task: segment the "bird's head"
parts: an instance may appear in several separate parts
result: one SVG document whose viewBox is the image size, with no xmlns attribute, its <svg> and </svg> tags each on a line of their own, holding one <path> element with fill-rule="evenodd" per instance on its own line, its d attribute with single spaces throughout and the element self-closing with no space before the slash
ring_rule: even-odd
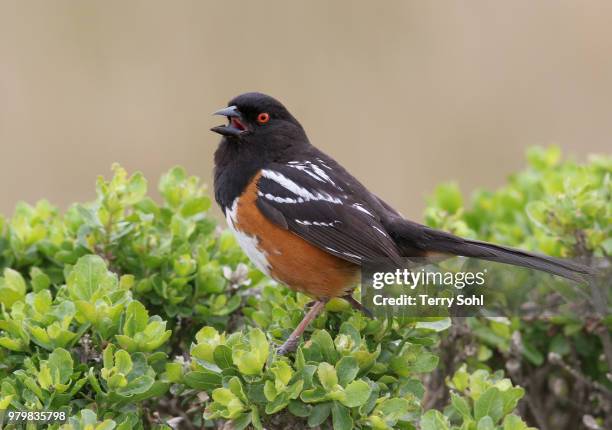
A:
<svg viewBox="0 0 612 430">
<path fill-rule="evenodd" d="M 222 135 L 230 143 L 260 144 L 269 146 L 293 140 L 306 140 L 304 131 L 299 123 L 279 101 L 265 94 L 255 92 L 251 92 L 237 96 L 229 102 L 227 107 L 216 112 L 213 114 L 227 117 L 228 124 L 214 127 L 211 130 Z"/>
</svg>

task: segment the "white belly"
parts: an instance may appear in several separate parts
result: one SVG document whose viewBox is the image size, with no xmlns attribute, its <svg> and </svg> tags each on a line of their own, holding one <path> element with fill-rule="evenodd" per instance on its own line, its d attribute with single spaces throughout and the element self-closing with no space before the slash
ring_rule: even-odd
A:
<svg viewBox="0 0 612 430">
<path fill-rule="evenodd" d="M 249 258 L 258 269 L 270 277 L 270 270 L 266 255 L 267 254 L 258 248 L 258 241 L 257 237 L 248 235 L 236 228 L 235 226 L 237 210 L 237 206 L 238 198 L 233 203 L 231 209 L 226 209 L 226 219 L 228 226 L 233 233 L 242 249 Z"/>
</svg>

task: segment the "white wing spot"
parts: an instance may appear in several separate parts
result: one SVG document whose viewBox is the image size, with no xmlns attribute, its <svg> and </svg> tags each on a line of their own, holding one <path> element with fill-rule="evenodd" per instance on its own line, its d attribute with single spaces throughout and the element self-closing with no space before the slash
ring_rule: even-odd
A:
<svg viewBox="0 0 612 430">
<path fill-rule="evenodd" d="M 296 195 L 303 198 L 306 201 L 325 201 L 336 204 L 342 204 L 342 200 L 340 198 L 332 196 L 327 193 L 318 192 L 312 192 L 296 183 L 278 172 L 264 169 L 262 172 L 262 176 L 277 183 Z"/>
<path fill-rule="evenodd" d="M 333 227 L 336 223 L 340 223 L 340 221 L 339 220 L 335 220 L 331 222 L 326 222 L 312 221 L 295 219 L 295 222 L 301 225 L 305 225 L 308 226 L 312 225 L 322 227 Z"/>
<path fill-rule="evenodd" d="M 384 231 L 378 227 L 376 226 L 372 226 L 372 228 L 373 228 L 383 235 L 383 236 L 388 237 L 388 234 Z"/>
<path fill-rule="evenodd" d="M 313 170 L 317 175 L 333 185 L 335 185 L 335 183 L 333 181 L 321 168 L 314 164 L 311 164 L 311 166 Z"/>
<path fill-rule="evenodd" d="M 317 161 L 325 168 L 329 170 L 331 170 L 333 169 L 326 164 L 325 163 L 321 158 L 317 158 Z"/>
<path fill-rule="evenodd" d="M 362 258 L 361 256 L 347 252 L 343 252 L 341 253 L 349 257 L 354 258 L 361 260 Z"/>
<path fill-rule="evenodd" d="M 301 171 L 307 174 L 316 180 L 320 182 L 326 182 L 340 189 L 331 178 L 329 175 L 318 166 L 310 161 L 301 161 L 303 162 L 296 161 L 292 161 L 287 163 L 291 167 Z"/>
<path fill-rule="evenodd" d="M 361 205 L 362 204 L 356 203 L 352 205 L 354 207 L 360 211 L 367 214 L 368 215 L 374 218 L 375 216 Z"/>
</svg>

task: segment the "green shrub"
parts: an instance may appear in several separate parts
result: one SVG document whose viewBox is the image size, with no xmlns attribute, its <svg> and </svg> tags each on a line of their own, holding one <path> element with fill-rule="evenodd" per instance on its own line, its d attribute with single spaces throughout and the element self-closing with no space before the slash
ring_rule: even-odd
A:
<svg viewBox="0 0 612 430">
<path fill-rule="evenodd" d="M 558 147 L 529 149 L 527 156 L 529 164 L 525 170 L 511 176 L 507 185 L 494 192 L 482 190 L 475 192 L 468 207 L 464 207 L 464 199 L 455 183 L 438 186 L 425 213 L 428 225 L 449 230 L 465 236 L 542 252 L 550 255 L 573 258 L 597 268 L 601 282 L 591 284 L 586 296 L 573 294 L 572 311 L 548 316 L 537 308 L 537 316 L 519 318 L 514 315 L 507 321 L 475 319 L 467 320 L 467 334 L 448 347 L 457 351 L 470 350 L 465 358 L 472 369 L 508 369 L 515 382 L 525 386 L 529 395 L 528 409 L 531 416 L 543 428 L 581 428 L 586 420 L 604 429 L 612 426 L 612 411 L 609 405 L 612 391 L 610 372 L 612 368 L 612 299 L 610 259 L 612 252 L 612 159 L 608 157 L 592 157 L 588 164 L 580 164 L 570 160 L 563 161 Z M 563 290 L 563 283 L 558 283 L 559 293 L 573 293 Z"/>
<path fill-rule="evenodd" d="M 45 200 L 32 207 L 20 202 L 11 220 L 0 219 L 0 397 L 0 410 L 13 409 L 23 411 L 58 410 L 74 416 L 66 426 L 77 428 L 99 421 L 103 428 L 162 424 L 145 420 L 144 408 L 148 399 L 170 398 L 170 385 L 183 377 L 169 357 L 187 351 L 193 335 L 204 323 L 220 327 L 226 327 L 234 311 L 241 305 L 243 288 L 263 280 L 262 275 L 244 265 L 245 259 L 228 232 L 216 232 L 216 223 L 204 214 L 211 202 L 196 177 L 188 177 L 182 168 L 175 168 L 161 178 L 159 189 L 164 201 L 160 206 L 147 196 L 147 182 L 140 173 L 129 176 L 121 167 L 113 166 L 114 176 L 110 181 L 98 178 L 96 200 L 90 204 L 72 206 L 62 215 Z"/>
<path fill-rule="evenodd" d="M 207 212 L 211 204 L 203 185 L 176 167 L 160 179 L 161 205 L 147 196 L 147 182 L 139 172 L 130 176 L 117 165 L 110 181 L 98 178 L 94 202 L 71 206 L 63 215 L 47 202 L 18 205 L 11 219 L 0 218 L 0 417 L 8 411 L 64 411 L 69 420 L 48 427 L 67 429 L 190 428 L 219 426 L 231 420 L 233 427 L 367 429 L 478 430 L 489 429 L 520 430 L 528 428 L 515 412 L 524 391 L 501 376 L 499 356 L 512 349 L 512 332 L 521 331 L 525 345 L 530 341 L 529 324 L 513 320 L 507 324 L 473 319 L 472 333 L 480 333 L 477 357 L 466 355 L 467 367 L 458 367 L 444 392 L 451 392 L 435 410 L 429 410 L 433 376 L 447 369 L 445 345 L 456 325 L 447 318 L 419 320 L 370 319 L 353 310 L 343 299 L 332 300 L 312 325 L 296 353 L 287 357 L 276 354 L 276 349 L 299 322 L 310 299 L 279 286 L 252 268 L 229 233 L 218 228 Z M 483 202 L 480 212 L 463 211 L 455 190 L 443 187 L 428 214 L 428 221 L 473 235 L 524 245 L 563 256 L 566 251 L 559 239 L 548 239 L 550 233 L 520 232 L 513 227 L 527 203 L 551 197 L 551 192 L 531 191 L 516 201 L 487 194 L 510 206 L 496 218 L 487 213 L 487 204 L 499 207 L 499 202 Z M 586 205 L 596 224 L 584 221 L 586 242 L 595 255 L 608 255 L 609 245 L 597 195 Z M 600 379 L 605 369 L 597 359 L 589 376 Z M 595 172 L 610 169 L 604 160 L 590 165 Z M 584 330 L 583 324 L 573 333 L 563 321 L 564 339 Z M 590 358 L 602 351 L 599 344 L 591 343 Z M 550 340 L 563 358 L 565 344 Z M 525 217 L 519 226 L 533 229 L 532 221 Z M 533 218 L 543 211 L 536 204 L 529 212 Z M 601 186 L 589 186 L 583 192 L 603 192 Z M 525 182 L 542 187 L 542 178 Z M 522 238 L 511 242 L 498 234 Z"/>
</svg>

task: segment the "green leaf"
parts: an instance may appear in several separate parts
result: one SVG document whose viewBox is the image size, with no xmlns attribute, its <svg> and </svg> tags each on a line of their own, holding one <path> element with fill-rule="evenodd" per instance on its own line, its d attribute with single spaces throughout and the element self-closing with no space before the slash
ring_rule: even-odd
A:
<svg viewBox="0 0 612 430">
<path fill-rule="evenodd" d="M 51 373 L 54 377 L 56 383 L 66 384 L 70 379 L 73 372 L 73 360 L 69 352 L 61 348 L 56 349 L 49 355 L 48 364 Z"/>
<path fill-rule="evenodd" d="M 128 352 L 124 350 L 120 350 L 115 353 L 115 366 L 118 372 L 122 373 L 123 375 L 127 375 L 131 372 L 132 368 L 132 361 L 130 356 Z"/>
<path fill-rule="evenodd" d="M 477 430 L 495 430 L 495 426 L 493 421 L 491 417 L 489 416 L 485 416 L 479 420 L 477 426 Z"/>
<path fill-rule="evenodd" d="M 177 383 L 181 381 L 183 376 L 183 367 L 181 363 L 175 362 L 165 363 L 165 380 L 170 382 Z"/>
<path fill-rule="evenodd" d="M 357 380 L 352 382 L 347 385 L 344 391 L 346 395 L 346 399 L 342 400 L 341 399 L 341 403 L 348 407 L 356 407 L 365 404 L 369 397 L 371 393 L 371 389 L 368 383 L 362 380 Z"/>
<path fill-rule="evenodd" d="M 138 333 L 144 331 L 147 327 L 149 317 L 148 312 L 142 303 L 138 301 L 131 301 L 127 307 L 126 312 L 125 322 L 123 326 L 123 334 L 133 338 Z"/>
<path fill-rule="evenodd" d="M 233 367 L 232 354 L 232 350 L 225 345 L 218 345 L 214 350 L 213 355 L 215 364 L 221 369 L 228 369 Z"/>
<path fill-rule="evenodd" d="M 140 172 L 135 172 L 129 179 L 127 184 L 126 193 L 124 197 L 124 203 L 127 205 L 132 205 L 137 203 L 144 198 L 147 192 L 147 182 L 142 173 Z"/>
<path fill-rule="evenodd" d="M 406 377 L 416 373 L 427 373 L 432 371 L 437 366 L 439 358 L 430 352 L 426 351 L 422 345 L 414 344 L 409 344 L 403 347 L 401 354 L 392 357 L 389 362 L 391 368 L 397 375 Z"/>
<path fill-rule="evenodd" d="M 435 205 L 448 213 L 453 214 L 457 212 L 463 205 L 463 198 L 458 186 L 456 183 L 448 183 L 437 186 L 434 192 Z"/>
<path fill-rule="evenodd" d="M 96 255 L 85 255 L 78 260 L 67 279 L 67 289 L 70 295 L 73 300 L 93 301 L 104 294 L 116 288 L 118 284 L 117 276 L 107 270 L 106 264 L 102 258 Z"/>
<path fill-rule="evenodd" d="M 316 330 L 311 336 L 310 340 L 312 344 L 317 346 L 320 350 L 326 362 L 333 364 L 337 361 L 338 355 L 333 341 L 330 335 L 327 331 L 323 330 Z"/>
<path fill-rule="evenodd" d="M 235 347 L 232 351 L 232 359 L 238 368 L 240 372 L 246 375 L 256 375 L 260 374 L 269 354 L 269 345 L 264 333 L 260 329 L 256 328 L 250 330 L 248 336 L 249 340 L 248 345 L 244 346 L 241 348 Z M 245 347 L 249 349 L 241 349 Z"/>
<path fill-rule="evenodd" d="M 437 410 L 429 410 L 421 417 L 420 422 L 420 426 L 421 430 L 449 430 L 450 426 L 447 418 Z"/>
<path fill-rule="evenodd" d="M 4 285 L 9 288 L 23 296 L 26 291 L 26 286 L 25 281 L 20 273 L 7 267 L 4 271 Z"/>
<path fill-rule="evenodd" d="M 228 386 L 231 392 L 242 401 L 246 403 L 248 402 L 248 400 L 243 388 L 242 382 L 239 378 L 234 376 L 230 380 L 228 384 Z"/>
<path fill-rule="evenodd" d="M 155 381 L 152 376 L 146 375 L 142 375 L 128 382 L 126 386 L 119 389 L 118 392 L 123 395 L 131 395 L 144 393 L 152 387 Z"/>
<path fill-rule="evenodd" d="M 110 419 L 107 419 L 96 425 L 94 430 L 113 430 L 116 426 L 116 422 Z"/>
<path fill-rule="evenodd" d="M 320 425 L 327 420 L 331 411 L 332 402 L 324 402 L 326 403 L 321 403 L 314 406 L 308 418 L 308 423 L 309 427 L 316 427 Z"/>
<path fill-rule="evenodd" d="M 132 352 L 136 351 L 138 346 L 136 342 L 131 338 L 129 336 L 121 335 L 116 335 L 115 337 L 117 341 L 118 344 L 124 349 L 128 351 Z"/>
<path fill-rule="evenodd" d="M 127 379 L 124 375 L 120 374 L 114 374 L 110 373 L 106 374 L 106 376 L 103 372 L 102 376 L 107 380 L 107 384 L 110 390 L 114 391 L 126 386 L 128 383 Z"/>
<path fill-rule="evenodd" d="M 337 402 L 332 402 L 332 416 L 333 426 L 334 430 L 353 430 L 353 421 L 350 415 L 349 409 L 343 406 Z"/>
<path fill-rule="evenodd" d="M 524 388 L 518 387 L 513 387 L 501 392 L 501 395 L 503 403 L 503 413 L 504 415 L 508 414 L 514 410 L 517 406 L 519 400 L 524 396 L 525 392 Z"/>
<path fill-rule="evenodd" d="M 288 384 L 291 379 L 293 375 L 293 371 L 290 365 L 283 361 L 277 361 L 270 366 L 270 372 L 274 375 L 275 379 L 275 384 L 278 389 L 284 388 Z"/>
<path fill-rule="evenodd" d="M 176 207 L 180 205 L 183 195 L 181 184 L 186 180 L 187 174 L 183 168 L 178 166 L 173 168 L 166 174 L 160 178 L 159 187 L 158 186 L 160 192 L 168 204 L 172 207 Z"/>
<path fill-rule="evenodd" d="M 272 402 L 277 396 L 278 392 L 276 391 L 274 382 L 267 380 L 264 385 L 264 394 L 266 398 L 269 402 Z"/>
<path fill-rule="evenodd" d="M 433 371 L 437 367 L 439 359 L 438 355 L 428 352 L 424 352 L 419 354 L 416 360 L 411 369 L 415 373 L 428 373 Z"/>
<path fill-rule="evenodd" d="M 156 336 L 154 335 L 149 335 L 148 330 L 149 329 L 145 330 L 145 334 L 147 334 L 149 338 L 153 339 L 146 342 L 142 345 L 141 350 L 149 352 L 154 350 L 158 348 L 170 338 L 172 334 L 172 330 L 167 330 Z M 167 322 L 156 322 L 149 324 L 148 328 L 153 324 L 159 324 L 158 327 L 165 328 Z"/>
<path fill-rule="evenodd" d="M 376 407 L 376 411 L 380 413 L 384 417 L 393 421 L 397 420 L 406 413 L 410 405 L 407 399 L 401 398 L 388 398 L 381 403 Z"/>
<path fill-rule="evenodd" d="M 225 388 L 218 388 L 212 391 L 212 397 L 215 402 L 225 407 L 221 415 L 222 416 L 227 419 L 234 419 L 238 417 L 245 410 L 244 405 L 237 396 L 232 393 L 229 389 Z"/>
<path fill-rule="evenodd" d="M 46 389 L 44 390 L 49 390 L 49 387 L 53 385 L 53 378 L 51 374 L 51 370 L 49 368 L 46 363 L 42 363 L 40 370 L 38 374 L 37 381 L 41 388 Z"/>
<path fill-rule="evenodd" d="M 306 418 L 310 416 L 312 408 L 298 400 L 293 400 L 289 402 L 288 408 L 289 412 L 295 416 L 302 418 Z"/>
<path fill-rule="evenodd" d="M 456 371 L 451 380 L 454 387 L 459 391 L 464 391 L 467 389 L 469 382 L 469 375 L 464 364 Z"/>
<path fill-rule="evenodd" d="M 305 390 L 302 393 L 300 397 L 304 402 L 309 403 L 318 403 L 327 400 L 329 396 L 327 395 L 329 394 L 327 390 L 321 387 L 317 387 L 317 388 Z"/>
<path fill-rule="evenodd" d="M 527 430 L 532 429 L 527 426 L 519 416 L 512 414 L 506 416 L 503 421 L 503 430 Z"/>
<path fill-rule="evenodd" d="M 357 375 L 359 371 L 359 365 L 357 361 L 354 357 L 350 356 L 345 356 L 338 361 L 335 366 L 338 379 L 340 385 L 345 386 L 350 382 L 354 380 Z"/>
<path fill-rule="evenodd" d="M 0 277 L 0 305 L 4 304 L 9 310 L 15 302 L 23 301 L 25 296 L 26 288 L 25 282 L 20 273 L 7 267 L 4 271 L 4 278 Z"/>
<path fill-rule="evenodd" d="M 335 369 L 330 363 L 323 362 L 318 365 L 317 374 L 319 380 L 324 388 L 329 391 L 335 390 L 338 383 L 338 377 Z"/>
<path fill-rule="evenodd" d="M 210 363 L 214 363 L 214 351 L 218 345 L 225 343 L 225 336 L 218 333 L 218 331 L 212 327 L 206 326 L 200 329 L 196 335 L 197 344 L 191 348 L 191 355 L 199 359 Z"/>
<path fill-rule="evenodd" d="M 198 371 L 193 371 L 186 373 L 184 378 L 186 384 L 192 388 L 198 389 L 204 391 L 210 391 L 215 388 L 220 387 L 222 383 L 221 375 L 210 371 L 204 370 Z"/>
<path fill-rule="evenodd" d="M 431 318 L 430 320 L 417 322 L 415 326 L 417 328 L 432 330 L 436 332 L 440 332 L 448 329 L 451 325 L 451 320 L 448 316 L 443 318 Z"/>
<path fill-rule="evenodd" d="M 104 395 L 100 383 L 98 379 L 95 375 L 93 366 L 92 368 L 91 366 L 87 375 L 87 380 L 93 388 L 95 392 L 99 395 Z"/>
<path fill-rule="evenodd" d="M 277 413 L 283 409 L 287 406 L 289 401 L 287 397 L 286 393 L 282 393 L 272 401 L 266 404 L 265 411 L 269 415 Z"/>
<path fill-rule="evenodd" d="M 503 400 L 500 391 L 495 387 L 491 387 L 484 392 L 475 402 L 474 407 L 474 416 L 477 421 L 486 416 L 490 416 L 493 420 L 494 423 L 501 419 L 503 412 Z"/>
<path fill-rule="evenodd" d="M 232 427 L 230 427 L 234 430 L 242 430 L 246 428 L 250 423 L 251 425 L 252 418 L 252 414 L 250 413 L 245 413 L 240 415 L 232 421 Z"/>
<path fill-rule="evenodd" d="M 181 210 L 181 215 L 185 217 L 190 217 L 202 213 L 206 211 L 210 208 L 211 204 L 209 197 L 195 197 L 185 202 Z"/>
<path fill-rule="evenodd" d="M 264 430 L 263 426 L 260 419 L 258 410 L 259 409 L 255 408 L 251 410 L 251 421 L 253 426 L 255 430 Z"/>
<path fill-rule="evenodd" d="M 451 393 L 451 403 L 454 408 L 464 420 L 468 420 L 472 418 L 471 416 L 470 407 L 467 402 L 464 398 L 452 392 Z"/>
<path fill-rule="evenodd" d="M 0 346 L 1 346 L 9 350 L 18 352 L 27 350 L 27 348 L 26 344 L 22 341 L 18 339 L 13 339 L 6 337 L 0 337 Z"/>
<path fill-rule="evenodd" d="M 153 398 L 157 398 L 161 397 L 165 395 L 169 388 L 169 384 L 159 381 L 155 381 L 146 391 L 136 394 L 135 394 L 130 397 L 130 402 L 137 403 L 147 399 Z"/>
<path fill-rule="evenodd" d="M 8 395 L 4 397 L 2 396 L 0 396 L 0 411 L 5 411 L 8 407 L 15 396 L 13 395 Z"/>
<path fill-rule="evenodd" d="M 51 280 L 47 274 L 43 272 L 40 268 L 36 267 L 32 267 L 30 270 L 30 277 L 33 290 L 35 292 L 46 290 L 51 286 Z"/>
</svg>

